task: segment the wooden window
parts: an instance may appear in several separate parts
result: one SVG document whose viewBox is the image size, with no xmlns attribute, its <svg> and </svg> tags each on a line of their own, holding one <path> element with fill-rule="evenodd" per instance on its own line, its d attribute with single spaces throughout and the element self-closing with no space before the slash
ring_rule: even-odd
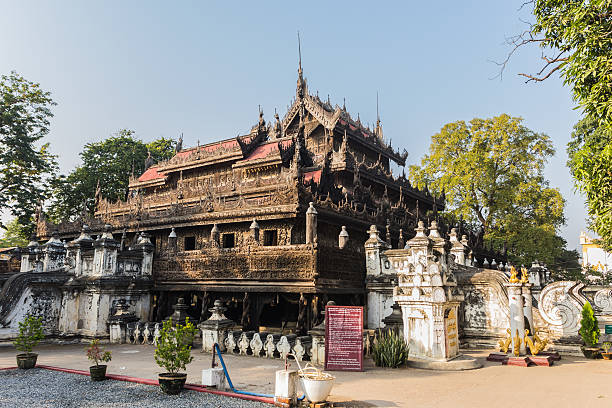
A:
<svg viewBox="0 0 612 408">
<path fill-rule="evenodd" d="M 184 242 L 184 250 L 187 251 L 195 250 L 196 248 L 196 240 L 194 236 L 188 236 L 190 237 L 185 237 Z"/>
<path fill-rule="evenodd" d="M 232 233 L 222 234 L 222 247 L 225 248 L 233 248 L 235 245 L 235 235 Z"/>
<path fill-rule="evenodd" d="M 265 230 L 264 233 L 264 240 L 263 245 L 266 246 L 274 246 L 278 245 L 278 235 L 277 230 Z"/>
</svg>

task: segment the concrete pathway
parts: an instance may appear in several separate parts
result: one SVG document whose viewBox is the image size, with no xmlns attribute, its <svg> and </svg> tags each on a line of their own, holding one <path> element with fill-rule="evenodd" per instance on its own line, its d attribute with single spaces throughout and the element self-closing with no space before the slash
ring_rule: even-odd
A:
<svg viewBox="0 0 612 408">
<path fill-rule="evenodd" d="M 400 369 L 382 369 L 373 367 L 372 361 L 367 361 L 366 371 L 359 373 L 333 372 L 337 379 L 332 392 L 332 401 L 337 403 L 333 406 L 352 407 L 417 407 L 421 408 L 470 407 L 516 408 L 521 407 L 554 408 L 577 407 L 612 407 L 612 361 L 589 360 L 579 357 L 565 356 L 552 367 L 510 367 L 484 361 L 488 351 L 467 350 L 463 352 L 480 359 L 485 367 L 480 369 L 460 372 L 440 372 L 408 368 Z M 284 367 L 283 361 L 251 357 L 224 355 L 232 381 L 237 389 L 267 393 L 274 393 L 274 372 Z M 149 345 L 110 345 L 106 348 L 113 353 L 113 359 L 109 364 L 109 373 L 156 379 L 157 373 L 163 371 L 155 364 L 153 356 L 154 347 Z M 34 350 L 40 354 L 38 363 L 87 370 L 90 365 L 84 354 L 85 345 L 43 345 Z M 188 367 L 188 382 L 199 383 L 201 379 L 201 370 L 210 366 L 211 355 L 193 351 L 194 360 Z M 0 350 L 0 368 L 15 365 L 15 348 L 3 346 Z"/>
</svg>

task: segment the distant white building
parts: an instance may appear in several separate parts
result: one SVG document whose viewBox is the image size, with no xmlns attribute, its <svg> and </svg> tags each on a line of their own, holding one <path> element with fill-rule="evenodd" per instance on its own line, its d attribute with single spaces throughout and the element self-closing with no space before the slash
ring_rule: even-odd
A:
<svg viewBox="0 0 612 408">
<path fill-rule="evenodd" d="M 612 253 L 607 252 L 594 243 L 592 238 L 587 235 L 583 230 L 580 235 L 580 243 L 582 247 L 582 264 L 583 268 L 591 267 L 601 272 L 612 272 Z"/>
</svg>

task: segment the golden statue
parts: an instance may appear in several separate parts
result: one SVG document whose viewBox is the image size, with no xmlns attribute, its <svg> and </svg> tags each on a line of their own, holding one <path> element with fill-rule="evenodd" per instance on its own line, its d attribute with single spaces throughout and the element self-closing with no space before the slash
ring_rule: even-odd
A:
<svg viewBox="0 0 612 408">
<path fill-rule="evenodd" d="M 512 341 L 511 330 L 507 329 L 508 336 L 504 339 L 499 340 L 498 342 L 500 349 L 501 352 L 507 353 L 510 345 Z"/>
<path fill-rule="evenodd" d="M 528 336 L 529 336 L 529 330 L 527 329 L 525 329 L 524 341 L 526 346 L 529 347 L 530 353 L 535 356 L 536 355 L 537 355 L 539 351 L 532 341 Z"/>
<path fill-rule="evenodd" d="M 518 328 L 516 331 L 516 335 L 514 338 L 514 346 L 513 351 L 515 356 L 518 357 L 520 356 L 520 352 L 521 338 L 520 339 Z"/>
<path fill-rule="evenodd" d="M 534 338 L 536 347 L 538 351 L 538 353 L 544 350 L 548 344 L 549 343 L 549 339 L 548 337 L 543 339 L 538 336 L 537 331 L 538 331 L 537 329 L 535 334 L 534 332 Z"/>
<path fill-rule="evenodd" d="M 528 283 L 528 272 L 527 268 L 523 267 L 521 267 L 521 278 L 520 282 L 524 284 L 524 283 Z"/>
<path fill-rule="evenodd" d="M 526 328 L 524 339 L 526 346 L 528 346 L 532 355 L 536 355 L 541 352 L 545 349 L 548 343 L 548 338 L 545 338 L 543 341 L 535 332 L 533 338 L 534 336 L 535 344 L 528 336 L 529 332 Z"/>
<path fill-rule="evenodd" d="M 511 283 L 519 283 L 519 279 L 517 277 L 517 272 L 514 266 L 512 266 L 510 271 L 511 273 L 511 275 L 509 281 Z"/>
</svg>

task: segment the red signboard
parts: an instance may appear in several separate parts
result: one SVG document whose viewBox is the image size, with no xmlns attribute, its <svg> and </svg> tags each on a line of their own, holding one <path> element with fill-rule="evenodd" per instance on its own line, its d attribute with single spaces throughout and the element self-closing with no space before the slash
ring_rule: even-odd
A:
<svg viewBox="0 0 612 408">
<path fill-rule="evenodd" d="M 335 306 L 327 305 L 325 315 L 326 325 L 325 348 L 325 369 L 332 371 L 363 371 L 363 307 L 349 306 Z"/>
</svg>

